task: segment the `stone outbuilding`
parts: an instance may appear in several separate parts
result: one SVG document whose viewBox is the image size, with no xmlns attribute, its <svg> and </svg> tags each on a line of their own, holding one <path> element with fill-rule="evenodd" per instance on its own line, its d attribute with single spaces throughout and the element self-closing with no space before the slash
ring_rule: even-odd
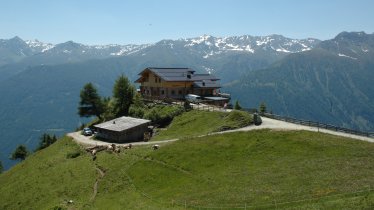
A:
<svg viewBox="0 0 374 210">
<path fill-rule="evenodd" d="M 144 133 L 148 132 L 148 126 L 151 121 L 143 119 L 128 117 L 122 117 L 118 118 L 99 124 L 94 126 L 97 132 L 96 136 L 110 142 L 120 143 L 124 143 L 138 141 L 144 141 Z"/>
</svg>

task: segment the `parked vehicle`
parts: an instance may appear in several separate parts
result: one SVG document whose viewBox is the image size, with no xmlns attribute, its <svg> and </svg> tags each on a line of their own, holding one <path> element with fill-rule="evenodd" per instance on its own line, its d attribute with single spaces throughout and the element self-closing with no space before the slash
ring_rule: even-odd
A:
<svg viewBox="0 0 374 210">
<path fill-rule="evenodd" d="M 193 103 L 199 104 L 202 100 L 201 96 L 195 95 L 193 94 L 189 94 L 185 96 L 186 101 Z"/>
<path fill-rule="evenodd" d="M 253 114 L 253 117 L 254 123 L 257 127 L 258 126 L 262 124 L 262 120 L 260 115 L 256 112 L 256 113 Z"/>
<path fill-rule="evenodd" d="M 91 129 L 89 128 L 84 128 L 82 132 L 83 135 L 87 136 L 91 136 L 93 133 Z"/>
</svg>

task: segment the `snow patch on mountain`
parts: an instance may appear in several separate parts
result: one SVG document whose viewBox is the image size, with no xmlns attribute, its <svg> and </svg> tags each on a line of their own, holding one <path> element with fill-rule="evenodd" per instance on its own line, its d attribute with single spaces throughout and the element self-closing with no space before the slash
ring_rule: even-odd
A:
<svg viewBox="0 0 374 210">
<path fill-rule="evenodd" d="M 110 53 L 110 55 L 115 56 L 120 56 L 132 54 L 137 52 L 141 50 L 150 46 L 152 46 L 148 44 L 144 44 L 146 45 L 128 45 L 120 46 L 120 50 L 112 53 Z"/>
<path fill-rule="evenodd" d="M 281 52 L 290 53 L 290 51 L 283 48 L 276 49 L 277 52 Z"/>
<path fill-rule="evenodd" d="M 338 53 L 339 58 L 340 57 L 344 57 L 356 60 L 358 59 L 344 54 Z"/>
<path fill-rule="evenodd" d="M 39 52 L 44 52 L 49 50 L 55 47 L 55 45 L 49 43 L 45 43 L 41 42 L 36 39 L 34 40 L 26 40 L 25 42 L 31 49 L 41 51 Z"/>
<path fill-rule="evenodd" d="M 259 46 L 265 45 L 269 43 L 275 39 L 271 39 L 271 37 L 261 37 L 261 39 L 256 41 L 256 45 Z"/>
<path fill-rule="evenodd" d="M 254 54 L 258 51 L 272 51 L 275 53 L 293 53 L 306 51 L 310 50 L 315 46 L 316 46 L 319 40 L 309 38 L 307 39 L 292 39 L 284 37 L 280 35 L 260 36 L 248 36 L 250 35 L 227 37 L 215 37 L 208 35 L 204 35 L 196 38 L 183 39 L 177 40 L 183 43 L 183 47 L 187 48 L 195 53 L 198 52 L 204 58 L 208 58 L 222 53 L 239 52 L 246 53 L 250 53 Z"/>
<path fill-rule="evenodd" d="M 202 66 L 205 70 L 207 72 L 210 74 L 211 74 L 215 71 L 213 70 L 215 69 L 204 66 Z"/>
<path fill-rule="evenodd" d="M 361 50 L 366 53 L 370 51 L 366 48 L 362 47 L 361 47 Z"/>
</svg>

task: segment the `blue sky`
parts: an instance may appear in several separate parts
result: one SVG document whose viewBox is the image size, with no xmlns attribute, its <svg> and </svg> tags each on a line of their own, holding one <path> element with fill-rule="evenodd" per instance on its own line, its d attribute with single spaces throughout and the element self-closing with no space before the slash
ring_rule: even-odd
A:
<svg viewBox="0 0 374 210">
<path fill-rule="evenodd" d="M 152 43 L 165 39 L 173 39 L 195 37 L 205 34 L 216 36 L 257 35 L 279 34 L 293 38 L 309 38 L 330 39 L 342 31 L 364 31 L 368 33 L 374 33 L 374 0 L 368 0 L 231 0 L 100 0 L 0 0 L 0 39 L 6 39 L 16 36 L 26 39 L 37 39 L 44 42 L 59 43 L 71 40 L 86 44 L 109 44 Z"/>
</svg>

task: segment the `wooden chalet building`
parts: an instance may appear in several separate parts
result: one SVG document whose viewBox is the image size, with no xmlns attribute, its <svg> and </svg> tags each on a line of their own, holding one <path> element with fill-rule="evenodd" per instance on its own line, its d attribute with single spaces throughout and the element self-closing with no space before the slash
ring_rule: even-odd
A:
<svg viewBox="0 0 374 210">
<path fill-rule="evenodd" d="M 193 94 L 198 95 L 204 97 L 208 97 L 217 96 L 220 86 L 218 81 L 221 80 L 210 74 L 198 74 L 193 70 L 189 68 L 160 68 L 148 67 L 139 73 L 140 78 L 135 81 L 136 83 L 140 83 L 140 90 L 141 94 L 145 97 L 149 96 L 150 97 L 168 98 L 177 99 L 184 99 L 185 95 L 189 94 Z"/>
</svg>

